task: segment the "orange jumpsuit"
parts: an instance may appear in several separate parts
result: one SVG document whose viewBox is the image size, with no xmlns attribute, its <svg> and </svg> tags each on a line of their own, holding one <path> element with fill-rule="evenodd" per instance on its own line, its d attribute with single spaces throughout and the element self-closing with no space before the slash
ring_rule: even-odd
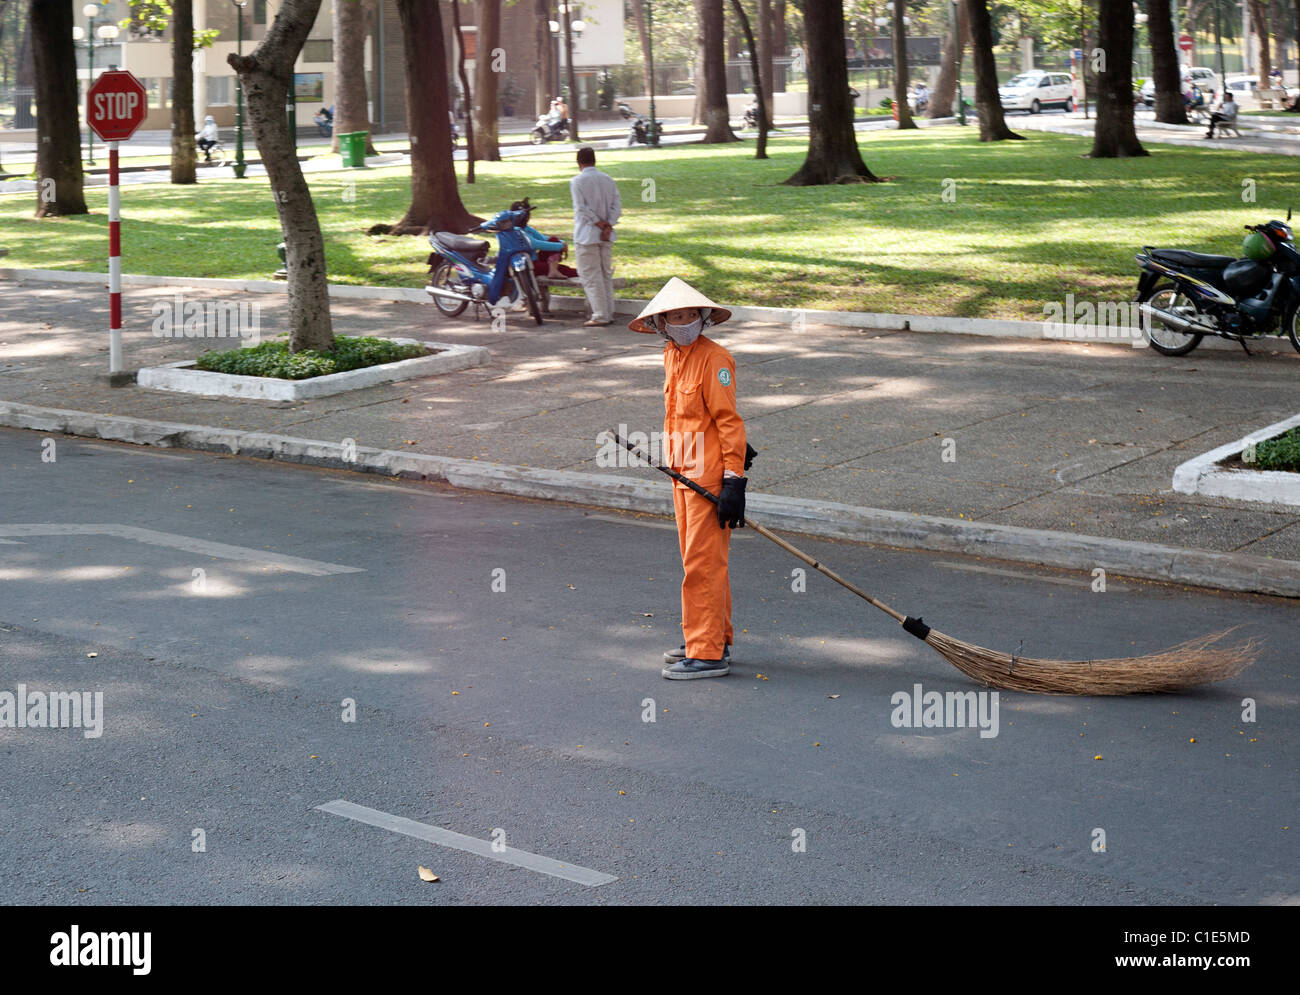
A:
<svg viewBox="0 0 1300 995">
<path fill-rule="evenodd" d="M 669 342 L 663 350 L 666 376 L 664 387 L 665 413 L 663 453 L 666 464 L 715 494 L 719 494 L 726 469 L 743 476 L 746 447 L 745 426 L 736 409 L 735 362 L 726 349 L 702 335 L 684 349 Z M 684 575 L 681 592 L 683 632 L 687 658 L 719 661 L 725 645 L 733 642 L 728 561 L 730 529 L 720 526 L 715 505 L 680 483 L 673 482 L 674 503 Z"/>
</svg>

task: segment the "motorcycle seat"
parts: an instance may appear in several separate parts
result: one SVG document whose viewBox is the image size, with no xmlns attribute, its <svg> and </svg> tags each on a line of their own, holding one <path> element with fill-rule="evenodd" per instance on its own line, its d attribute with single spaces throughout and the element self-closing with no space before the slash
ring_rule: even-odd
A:
<svg viewBox="0 0 1300 995">
<path fill-rule="evenodd" d="M 485 255 L 489 247 L 489 241 L 476 239 L 467 236 L 446 232 L 437 232 L 434 237 L 440 245 L 452 251 L 476 260 Z"/>
<path fill-rule="evenodd" d="M 1222 269 L 1236 261 L 1235 257 L 1207 254 L 1178 249 L 1154 249 L 1151 253 L 1152 257 L 1166 263 L 1203 269 Z"/>
</svg>

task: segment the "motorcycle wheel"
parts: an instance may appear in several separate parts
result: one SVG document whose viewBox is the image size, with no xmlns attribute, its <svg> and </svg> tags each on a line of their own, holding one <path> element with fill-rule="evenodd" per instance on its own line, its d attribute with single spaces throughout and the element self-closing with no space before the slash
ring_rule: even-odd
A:
<svg viewBox="0 0 1300 995">
<path fill-rule="evenodd" d="M 537 326 L 543 324 L 541 309 L 541 295 L 534 270 L 530 266 L 522 275 L 519 281 L 523 293 L 527 301 L 527 307 Z"/>
<path fill-rule="evenodd" d="M 1174 357 L 1186 355 L 1195 349 L 1204 337 L 1200 334 L 1179 332 L 1164 325 L 1159 319 L 1143 316 L 1142 327 L 1147 335 L 1150 346 L 1163 355 Z M 1166 280 L 1159 282 L 1138 298 L 1137 304 L 1149 303 L 1156 307 L 1183 315 L 1198 314 L 1200 310 L 1196 303 L 1181 292 L 1173 282 Z"/>
<path fill-rule="evenodd" d="M 1284 320 L 1290 341 L 1297 352 L 1300 352 L 1300 303 L 1293 305 L 1287 316 Z"/>
<path fill-rule="evenodd" d="M 430 285 L 437 288 L 463 292 L 460 286 L 454 266 L 450 262 L 444 261 L 435 269 L 430 281 Z M 469 301 L 459 301 L 435 295 L 431 295 L 435 304 L 443 315 L 453 318 L 459 316 L 467 307 Z"/>
<path fill-rule="evenodd" d="M 539 145 L 544 143 L 545 139 L 545 134 L 541 128 L 535 128 L 530 134 L 530 142 L 534 145 Z"/>
</svg>

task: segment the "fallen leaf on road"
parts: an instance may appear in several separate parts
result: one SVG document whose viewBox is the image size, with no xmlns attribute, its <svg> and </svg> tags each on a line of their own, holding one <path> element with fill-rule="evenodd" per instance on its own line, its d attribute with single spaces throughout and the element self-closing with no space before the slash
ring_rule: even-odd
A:
<svg viewBox="0 0 1300 995">
<path fill-rule="evenodd" d="M 94 658 L 98 656 L 98 652 L 90 652 L 86 654 L 88 658 Z"/>
<path fill-rule="evenodd" d="M 838 694 L 835 694 L 831 695 L 827 695 L 828 698 L 833 700 L 837 699 L 841 696 Z"/>
<path fill-rule="evenodd" d="M 418 873 L 421 880 L 428 882 L 437 882 L 441 879 L 429 869 L 423 866 L 418 866 Z"/>
</svg>

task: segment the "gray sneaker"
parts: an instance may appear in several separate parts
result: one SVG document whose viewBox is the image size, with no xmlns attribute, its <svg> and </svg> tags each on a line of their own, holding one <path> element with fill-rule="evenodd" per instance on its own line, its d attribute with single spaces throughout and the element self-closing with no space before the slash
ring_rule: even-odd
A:
<svg viewBox="0 0 1300 995">
<path fill-rule="evenodd" d="M 665 663 L 672 664 L 686 659 L 686 650 L 684 645 L 674 650 L 666 651 L 663 656 Z M 728 665 L 731 661 L 730 645 L 726 644 L 722 656 L 722 661 Z"/>
<path fill-rule="evenodd" d="M 729 666 L 727 660 L 707 661 L 686 658 L 663 669 L 661 673 L 664 678 L 675 680 L 688 680 L 693 679 L 726 676 L 729 672 Z"/>
</svg>

